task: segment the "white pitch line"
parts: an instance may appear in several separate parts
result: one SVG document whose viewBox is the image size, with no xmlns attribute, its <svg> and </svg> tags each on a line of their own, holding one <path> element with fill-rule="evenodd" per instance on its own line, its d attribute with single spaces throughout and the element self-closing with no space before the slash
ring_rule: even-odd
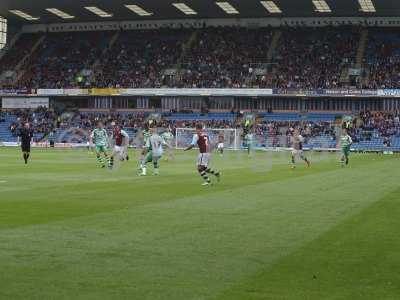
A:
<svg viewBox="0 0 400 300">
<path fill-rule="evenodd" d="M 8 182 L 4 180 L 0 180 L 0 184 L 5 183 L 6 183 Z"/>
</svg>

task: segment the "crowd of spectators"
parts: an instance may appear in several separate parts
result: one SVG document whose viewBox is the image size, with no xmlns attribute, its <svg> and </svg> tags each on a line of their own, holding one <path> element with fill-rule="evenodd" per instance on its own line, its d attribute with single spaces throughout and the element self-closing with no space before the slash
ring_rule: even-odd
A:
<svg viewBox="0 0 400 300">
<path fill-rule="evenodd" d="M 21 65 L 21 69 L 23 69 L 30 64 L 28 58 L 32 48 L 39 38 L 41 34 L 22 34 L 16 42 L 10 51 L 7 51 L 0 61 L 0 79 L 1 77 L 0 86 L 2 88 L 15 88 L 15 82 L 17 81 L 19 74 L 16 69 L 16 66 Z"/>
<path fill-rule="evenodd" d="M 90 112 L 57 112 L 43 108 L 33 110 L 17 110 L 13 112 L 17 120 L 10 125 L 10 130 L 14 136 L 18 136 L 18 131 L 25 122 L 29 122 L 34 130 L 36 141 L 47 138 L 57 132 L 72 130 L 89 133 L 94 127 L 97 121 L 102 121 L 108 129 L 114 124 L 127 128 L 132 132 L 139 132 L 148 125 L 149 113 L 142 112 L 128 113 L 112 112 L 108 113 Z M 257 137 L 262 140 L 269 140 L 271 146 L 288 146 L 294 128 L 298 128 L 307 140 L 325 135 L 331 141 L 337 141 L 339 132 L 337 123 L 324 121 L 266 121 L 258 118 L 252 129 Z M 374 112 L 364 111 L 353 118 L 349 127 L 351 135 L 355 142 L 377 138 L 383 138 L 385 145 L 390 146 L 391 137 L 400 137 L 400 112 L 389 113 L 385 112 Z M 175 133 L 176 128 L 194 128 L 199 121 L 191 119 L 173 119 L 171 114 L 166 114 L 157 119 L 157 126 L 170 129 Z M 208 128 L 228 128 L 244 129 L 244 121 L 239 118 L 220 120 L 210 119 L 201 122 Z M 0 115 L 0 119 L 4 119 L 4 115 Z"/>
<path fill-rule="evenodd" d="M 13 136 L 18 136 L 20 128 L 22 128 L 25 123 L 29 123 L 35 134 L 34 141 L 38 141 L 46 137 L 58 127 L 58 115 L 54 111 L 41 107 L 34 110 L 24 109 L 26 110 L 17 110 L 13 111 L 13 115 L 17 118 L 10 124 L 9 128 Z"/>
<path fill-rule="evenodd" d="M 152 88 L 164 86 L 168 84 L 169 75 L 166 71 L 171 68 L 175 68 L 181 55 L 183 47 L 188 40 L 193 31 L 186 29 L 160 29 L 156 30 L 124 31 L 119 33 L 119 36 L 114 45 L 101 57 L 99 66 L 95 69 L 95 83 L 96 87 L 114 87 L 137 88 Z"/>
<path fill-rule="evenodd" d="M 371 30 L 367 47 L 366 52 L 365 64 L 369 71 L 368 78 L 365 83 L 365 87 L 373 89 L 384 88 L 400 88 L 400 37 L 397 32 L 389 30 Z"/>
<path fill-rule="evenodd" d="M 26 65 L 25 73 L 20 80 L 19 86 L 25 88 L 68 88 L 91 87 L 90 77 L 92 72 L 91 69 L 95 62 L 106 47 L 112 34 L 108 32 L 95 31 L 97 32 L 79 32 L 57 33 L 48 33 L 42 44 L 37 51 L 33 53 Z"/>
<path fill-rule="evenodd" d="M 216 88 L 232 88 L 251 87 L 254 69 L 258 66 L 267 63 L 267 53 L 271 43 L 272 35 L 272 31 L 268 29 L 224 28 L 207 28 L 202 30 L 198 33 L 196 41 L 185 54 L 183 60 L 183 72 L 178 87 L 201 88 L 207 87 Z"/>
<path fill-rule="evenodd" d="M 129 113 L 82 113 L 77 112 L 73 113 L 65 113 L 60 116 L 61 122 L 59 127 L 62 129 L 66 129 L 72 127 L 84 129 L 90 129 L 94 128 L 97 122 L 100 121 L 107 127 L 111 127 L 113 123 L 124 128 L 129 128 L 135 130 L 143 129 L 147 126 L 150 119 L 152 119 L 148 113 L 141 112 Z M 164 117 L 157 118 L 156 123 L 158 127 L 169 128 L 174 131 L 177 128 L 194 128 L 199 121 L 193 120 L 178 120 L 168 119 Z M 239 126 L 234 121 L 224 120 L 207 120 L 205 122 L 209 128 L 233 128 Z"/>
<path fill-rule="evenodd" d="M 0 67 L 0 74 L 5 71 L 9 71 L 14 69 L 16 65 L 20 63 L 23 58 L 29 54 L 31 49 L 35 43 L 38 39 L 39 34 L 23 34 L 16 42 L 11 51 L 6 52 L 6 54 L 2 57 Z"/>
<path fill-rule="evenodd" d="M 339 132 L 338 129 L 338 124 L 334 122 L 328 122 L 320 121 L 316 122 L 306 121 L 273 121 L 271 122 L 265 121 L 256 125 L 255 129 L 256 135 L 262 138 L 267 137 L 271 142 L 271 146 L 288 146 L 290 143 L 290 136 L 292 135 L 294 128 L 300 129 L 301 133 L 306 140 L 322 136 L 328 137 L 330 141 L 337 141 Z M 400 137 L 400 112 L 376 112 L 364 111 L 353 117 L 348 128 L 349 132 L 352 137 L 354 142 L 367 141 L 374 139 L 382 139 L 385 146 L 390 146 L 393 137 Z"/>
<path fill-rule="evenodd" d="M 360 38 L 359 28 L 350 27 L 332 28 L 328 27 L 316 28 L 279 28 L 282 33 L 274 52 L 268 54 L 276 28 L 207 27 L 200 29 L 161 29 L 145 30 L 45 33 L 44 40 L 23 66 L 23 74 L 16 85 L 21 88 L 91 88 L 95 87 L 148 88 L 166 87 L 209 88 L 242 88 L 249 87 L 306 88 L 310 89 L 339 87 L 345 84 L 340 79 L 342 72 L 354 64 Z M 24 34 L 20 42 L 2 59 L 0 72 L 10 69 L 30 51 L 34 42 L 38 40 L 39 34 Z M 383 73 L 381 65 L 387 66 L 396 62 L 396 56 L 387 54 L 395 45 L 384 47 L 385 58 L 379 56 L 370 81 L 376 85 L 381 81 L 387 81 L 387 76 L 391 77 L 392 86 L 396 81 L 397 69 L 393 68 L 389 75 Z"/>
<path fill-rule="evenodd" d="M 393 136 L 400 136 L 400 112 L 374 112 L 366 111 L 361 113 L 356 120 L 356 124 L 355 128 L 359 128 L 364 132 L 370 132 L 379 136 L 386 138 Z"/>
<path fill-rule="evenodd" d="M 335 141 L 337 137 L 336 135 L 335 124 L 331 122 L 325 122 L 321 121 L 317 122 L 309 121 L 263 121 L 254 126 L 254 130 L 256 135 L 260 139 L 268 139 L 270 142 L 270 146 L 277 147 L 290 147 L 291 137 L 295 128 L 299 129 L 303 137 L 307 140 L 324 135 L 325 136 L 329 136 L 332 141 Z"/>
<path fill-rule="evenodd" d="M 277 54 L 274 61 L 275 65 L 275 76 L 271 78 L 269 84 L 275 87 L 282 88 L 304 88 L 308 89 L 325 88 L 336 88 L 342 86 L 340 79 L 342 71 L 354 64 L 360 38 L 360 34 L 358 28 L 329 28 L 325 29 L 317 28 L 310 29 L 304 28 L 290 28 L 283 31 L 281 42 L 276 50 Z"/>
</svg>

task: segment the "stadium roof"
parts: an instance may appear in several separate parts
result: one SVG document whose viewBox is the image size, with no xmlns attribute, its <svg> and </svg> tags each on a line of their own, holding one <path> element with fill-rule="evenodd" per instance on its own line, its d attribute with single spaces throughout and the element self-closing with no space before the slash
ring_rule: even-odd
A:
<svg viewBox="0 0 400 300">
<path fill-rule="evenodd" d="M 147 20 L 194 18 L 243 18 L 276 16 L 283 17 L 305 17 L 330 16 L 334 17 L 357 16 L 400 16 L 400 1 L 390 0 L 267 0 L 263 1 L 259 0 L 55 0 L 0 0 L 0 15 L 6 17 L 10 23 L 19 23 L 23 24 L 73 22 L 112 21 Z"/>
</svg>

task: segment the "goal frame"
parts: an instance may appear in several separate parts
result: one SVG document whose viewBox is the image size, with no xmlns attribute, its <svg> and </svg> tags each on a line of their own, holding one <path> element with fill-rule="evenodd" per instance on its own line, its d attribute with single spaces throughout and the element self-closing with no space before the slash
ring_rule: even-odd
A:
<svg viewBox="0 0 400 300">
<path fill-rule="evenodd" d="M 239 130 L 235 128 L 207 128 L 206 127 L 205 132 L 213 131 L 211 132 L 222 132 L 220 131 L 227 132 L 232 132 L 234 136 L 234 140 L 232 145 L 229 144 L 228 148 L 226 142 L 225 144 L 225 150 L 240 150 L 240 141 Z M 180 132 L 184 132 L 184 131 L 193 133 L 192 134 L 192 135 L 196 132 L 196 128 L 181 128 L 181 127 L 175 129 L 175 149 L 182 149 L 186 148 L 179 145 L 179 140 L 178 136 Z M 217 143 L 218 142 L 212 141 L 213 142 Z"/>
</svg>

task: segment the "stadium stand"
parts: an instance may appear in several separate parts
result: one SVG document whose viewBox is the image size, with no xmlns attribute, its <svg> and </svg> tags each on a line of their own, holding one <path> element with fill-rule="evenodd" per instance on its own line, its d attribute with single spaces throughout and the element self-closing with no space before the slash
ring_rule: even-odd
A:
<svg viewBox="0 0 400 300">
<path fill-rule="evenodd" d="M 44 41 L 41 46 L 31 57 L 24 75 L 19 82 L 19 86 L 30 88 L 73 88 L 87 85 L 87 81 L 80 81 L 79 76 L 83 70 L 88 70 L 91 74 L 91 68 L 95 61 L 106 47 L 111 34 L 108 32 L 95 32 L 50 33 L 46 35 Z"/>
<path fill-rule="evenodd" d="M 367 48 L 365 62 L 368 72 L 365 76 L 367 77 L 365 84 L 367 88 L 396 88 L 400 87 L 400 79 L 399 75 L 400 71 L 400 52 L 399 48 L 400 42 L 400 38 L 397 30 L 393 29 L 371 29 L 369 35 L 370 36 Z"/>
<path fill-rule="evenodd" d="M 340 79 L 343 70 L 351 66 L 355 61 L 360 35 L 358 28 L 341 28 L 339 29 L 329 28 L 322 30 L 318 28 L 309 29 L 299 28 L 284 29 L 274 62 L 276 66 L 274 71 L 275 77 L 272 83 L 273 87 L 288 88 L 334 88 L 342 86 Z"/>
<path fill-rule="evenodd" d="M 348 85 L 340 79 L 343 72 L 355 63 L 360 35 L 359 28 L 292 28 L 282 29 L 282 34 L 269 62 L 267 55 L 272 42 L 273 32 L 270 28 L 253 29 L 229 27 L 210 27 L 198 30 L 190 29 L 172 29 L 140 30 L 109 32 L 105 31 L 85 32 L 51 33 L 43 34 L 43 42 L 22 66 L 23 74 L 14 84 L 15 87 L 36 88 L 111 87 L 141 88 L 158 87 L 208 87 L 213 88 L 232 87 L 236 88 L 249 87 L 304 88 L 333 88 Z M 40 34 L 24 34 L 14 47 L 18 51 L 10 51 L 10 57 L 6 55 L 1 61 L 3 71 L 24 58 Z M 374 43 L 378 46 L 382 39 L 390 39 L 390 35 L 384 35 Z M 368 48 L 373 49 L 373 43 Z M 375 57 L 375 61 L 382 60 Z"/>
<path fill-rule="evenodd" d="M 198 34 L 189 51 L 186 52 L 184 56 L 183 72 L 179 86 L 182 87 L 192 87 L 196 88 L 209 87 L 219 88 L 224 87 L 231 87 L 236 88 L 252 86 L 253 73 L 257 67 L 267 62 L 267 52 L 271 42 L 272 32 L 268 29 L 229 28 L 209 28 L 201 30 Z"/>
<path fill-rule="evenodd" d="M 399 37 L 396 29 L 361 29 L 357 27 L 328 27 L 318 28 L 296 27 L 278 28 L 205 27 L 201 29 L 169 29 L 71 32 L 27 33 L 21 35 L 12 49 L 3 56 L 0 62 L 0 87 L 33 89 L 40 88 L 157 88 L 161 87 L 182 88 L 242 88 L 251 87 L 289 89 L 332 89 L 352 85 L 346 78 L 348 70 L 360 62 L 360 42 L 366 38 L 362 75 L 364 88 L 399 88 Z M 25 120 L 33 124 L 35 132 L 34 141 L 53 139 L 60 141 L 75 138 L 84 143 L 86 138 L 79 139 L 79 129 L 90 129 L 99 118 L 107 123 L 117 121 L 133 135 L 143 126 L 147 113 L 121 112 L 117 113 L 77 112 L 59 114 L 43 109 L 38 111 L 19 111 L 2 113 L 0 125 L 0 141 L 16 141 L 18 129 Z M 270 109 L 258 110 L 257 116 L 258 124 L 256 129 L 262 146 L 283 146 L 287 144 L 288 131 L 292 126 L 301 127 L 307 138 L 306 147 L 334 147 L 337 139 L 332 127 L 336 119 L 342 115 L 331 105 L 324 112 L 300 113 L 290 98 L 287 105 L 292 112 L 263 112 Z M 355 141 L 354 150 L 369 150 L 400 149 L 399 113 L 363 112 L 357 116 L 352 132 Z M 240 128 L 240 114 L 229 112 L 228 104 L 219 112 L 187 113 L 179 112 L 163 113 L 162 127 L 194 127 L 196 122 L 201 121 L 211 128 Z M 352 115 L 363 108 L 346 105 L 347 111 L 353 110 Z"/>
<path fill-rule="evenodd" d="M 58 142 L 72 142 L 87 143 L 87 132 L 93 127 L 97 120 L 102 120 L 108 127 L 113 121 L 121 125 L 127 130 L 131 137 L 135 137 L 146 121 L 148 113 L 136 113 L 128 112 L 110 113 L 88 112 L 83 113 L 75 112 L 57 114 L 50 110 L 41 109 L 34 111 L 16 111 L 12 113 L 2 113 L 0 125 L 0 141 L 16 142 L 18 130 L 27 119 L 33 124 L 35 132 L 34 140 L 38 142 L 52 139 Z M 337 138 L 335 130 L 335 114 L 307 113 L 309 114 L 279 113 L 258 114 L 260 121 L 254 126 L 259 147 L 289 147 L 289 138 L 292 128 L 301 128 L 303 134 L 306 138 L 305 148 L 335 148 L 337 144 Z M 400 113 L 367 112 L 367 111 L 355 116 L 351 130 L 354 141 L 353 149 L 361 151 L 400 151 Z M 232 113 L 210 113 L 206 114 L 192 113 L 165 113 L 158 126 L 165 128 L 170 127 L 173 131 L 177 128 L 193 128 L 198 121 L 203 122 L 207 128 L 239 128 L 243 126 L 241 120 Z"/>
<path fill-rule="evenodd" d="M 97 87 L 125 87 L 129 88 L 142 87 L 159 87 L 168 84 L 168 77 L 167 73 L 168 69 L 174 69 L 178 63 L 183 46 L 189 38 L 191 30 L 184 30 L 162 29 L 158 30 L 128 31 L 121 32 L 113 46 L 107 50 L 101 58 L 95 72 L 96 75 L 94 85 Z"/>
</svg>

